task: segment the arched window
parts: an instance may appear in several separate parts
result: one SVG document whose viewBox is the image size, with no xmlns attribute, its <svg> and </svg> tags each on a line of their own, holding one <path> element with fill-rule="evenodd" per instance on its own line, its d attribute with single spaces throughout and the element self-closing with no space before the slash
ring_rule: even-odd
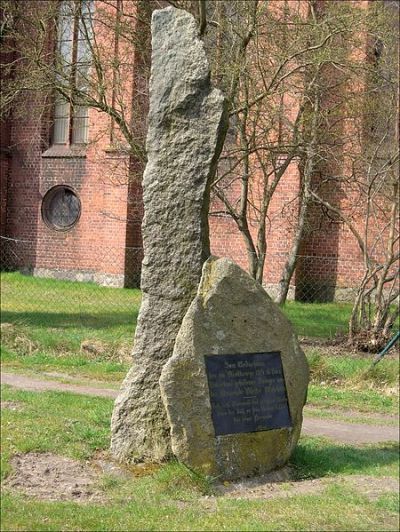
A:
<svg viewBox="0 0 400 532">
<path fill-rule="evenodd" d="M 92 17 L 94 8 L 94 0 L 63 0 L 60 4 L 59 14 L 56 27 L 57 35 L 57 41 L 55 61 L 56 65 L 56 93 L 53 120 L 53 131 L 52 140 L 53 144 L 85 144 L 88 139 L 88 108 L 85 102 L 85 95 L 89 89 L 89 78 L 92 53 L 93 23 Z"/>
</svg>

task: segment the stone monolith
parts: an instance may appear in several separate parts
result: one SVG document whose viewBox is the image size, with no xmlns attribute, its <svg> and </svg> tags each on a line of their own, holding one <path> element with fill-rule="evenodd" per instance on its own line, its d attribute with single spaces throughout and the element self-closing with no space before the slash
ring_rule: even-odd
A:
<svg viewBox="0 0 400 532">
<path fill-rule="evenodd" d="M 188 309 L 177 337 L 173 355 L 167 362 L 161 374 L 160 383 L 163 402 L 166 408 L 171 429 L 172 449 L 177 458 L 191 468 L 221 479 L 234 479 L 268 472 L 281 467 L 287 462 L 299 438 L 302 421 L 302 410 L 305 403 L 309 376 L 308 365 L 289 321 L 260 285 L 238 266 L 227 259 L 210 258 L 204 265 L 203 274 L 197 295 Z"/>
<path fill-rule="evenodd" d="M 152 18 L 152 63 L 151 68 L 149 122 L 146 144 L 148 159 L 143 179 L 144 220 L 142 226 L 144 253 L 141 282 L 143 297 L 135 336 L 132 367 L 124 381 L 121 392 L 116 401 L 112 418 L 112 432 L 111 451 L 117 459 L 127 461 L 156 461 L 164 459 L 170 454 L 169 428 L 162 402 L 158 383 L 162 367 L 172 354 L 175 339 L 183 318 L 196 292 L 201 276 L 202 265 L 209 255 L 208 221 L 209 189 L 223 141 L 226 125 L 224 100 L 221 92 L 211 87 L 209 68 L 195 19 L 186 11 L 169 7 L 154 12 Z"/>
</svg>

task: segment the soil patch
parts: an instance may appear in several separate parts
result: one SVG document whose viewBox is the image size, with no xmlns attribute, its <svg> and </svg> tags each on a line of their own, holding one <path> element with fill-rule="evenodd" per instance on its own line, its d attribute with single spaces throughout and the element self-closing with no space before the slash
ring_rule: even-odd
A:
<svg viewBox="0 0 400 532">
<path fill-rule="evenodd" d="M 372 501 L 376 500 L 384 493 L 399 493 L 399 480 L 391 477 L 374 477 L 358 475 L 354 475 L 343 477 L 330 477 L 293 481 L 290 468 L 284 468 L 283 470 L 255 478 L 222 485 L 217 488 L 217 496 L 226 498 L 243 499 L 262 499 L 283 498 L 302 495 L 321 493 L 332 483 L 341 483 L 352 488 Z"/>
<path fill-rule="evenodd" d="M 20 491 L 26 495 L 40 499 L 55 501 L 73 501 L 82 503 L 89 502 L 104 502 L 105 496 L 98 487 L 98 474 L 90 465 L 68 458 L 49 453 L 28 453 L 15 455 L 10 461 L 13 471 L 4 482 L 4 486 Z"/>
<path fill-rule="evenodd" d="M 22 409 L 22 405 L 20 403 L 13 401 L 1 401 L 1 409 L 6 409 L 10 410 L 17 411 Z"/>
<path fill-rule="evenodd" d="M 80 503 L 101 503 L 108 502 L 107 497 L 99 486 L 99 480 L 104 474 L 126 479 L 141 475 L 127 467 L 122 466 L 114 462 L 105 454 L 99 454 L 91 464 L 81 462 L 50 453 L 29 453 L 16 455 L 10 460 L 13 471 L 4 481 L 4 487 L 19 491 L 30 497 L 51 501 L 72 501 Z M 201 497 L 202 507 L 213 512 L 217 507 L 217 498 L 240 499 L 270 499 L 322 493 L 329 485 L 341 483 L 355 490 L 373 502 L 386 493 L 399 493 L 399 480 L 391 477 L 375 477 L 355 475 L 302 480 L 293 480 L 293 473 L 289 466 L 280 470 L 258 477 L 233 482 L 229 482 L 216 486 L 216 496 Z M 141 474 L 152 474 L 145 467 Z"/>
</svg>

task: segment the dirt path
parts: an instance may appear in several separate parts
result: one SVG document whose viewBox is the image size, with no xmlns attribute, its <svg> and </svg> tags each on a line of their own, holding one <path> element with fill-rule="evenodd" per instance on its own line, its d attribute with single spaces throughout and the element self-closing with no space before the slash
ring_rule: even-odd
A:
<svg viewBox="0 0 400 532">
<path fill-rule="evenodd" d="M 399 431 L 397 427 L 384 426 L 361 424 L 346 423 L 339 421 L 316 418 L 305 418 L 302 427 L 302 433 L 306 435 L 327 437 L 336 441 L 345 443 L 354 444 L 377 443 L 387 441 L 399 441 Z"/>
<path fill-rule="evenodd" d="M 338 442 L 352 444 L 357 444 L 376 443 L 390 441 L 399 441 L 399 431 L 397 427 L 347 423 L 332 420 L 316 418 L 305 418 L 303 422 L 302 433 L 308 435 L 326 437 Z M 5 384 L 25 390 L 36 391 L 63 391 L 73 393 L 111 398 L 115 398 L 119 394 L 117 390 L 103 388 L 86 385 L 82 385 L 63 383 L 53 380 L 46 380 L 17 374 L 1 372 L 1 384 Z"/>
<path fill-rule="evenodd" d="M 6 373 L 2 371 L 1 374 L 1 384 L 7 384 L 14 387 L 30 391 L 62 391 L 86 395 L 101 396 L 101 397 L 114 398 L 117 396 L 118 391 L 110 389 L 83 385 L 79 385 L 64 383 L 54 380 L 45 380 L 20 374 Z"/>
</svg>

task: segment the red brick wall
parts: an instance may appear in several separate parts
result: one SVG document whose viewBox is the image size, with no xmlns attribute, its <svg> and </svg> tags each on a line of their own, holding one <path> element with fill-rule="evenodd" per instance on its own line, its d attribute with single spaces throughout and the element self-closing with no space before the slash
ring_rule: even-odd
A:
<svg viewBox="0 0 400 532">
<path fill-rule="evenodd" d="M 57 275 L 63 277 L 97 281 L 106 284 L 120 284 L 137 282 L 141 259 L 141 240 L 139 220 L 141 216 L 141 193 L 137 181 L 138 165 L 122 152 L 112 148 L 110 134 L 110 117 L 92 108 L 89 113 L 89 144 L 85 147 L 63 145 L 53 146 L 49 143 L 51 127 L 46 97 L 38 98 L 28 93 L 24 100 L 20 100 L 18 116 L 11 117 L 10 130 L 11 161 L 5 234 L 19 242 L 11 244 L 7 254 L 11 266 L 28 269 L 39 275 Z M 77 224 L 69 231 L 57 231 L 44 223 L 41 214 L 42 199 L 49 190 L 56 185 L 66 185 L 73 189 L 81 200 L 81 215 Z M 124 83 L 131 89 L 127 94 L 127 104 L 131 103 L 135 72 L 135 56 L 131 54 L 130 63 L 125 63 L 125 74 Z M 134 174 L 135 180 L 129 180 Z"/>
<path fill-rule="evenodd" d="M 298 211 L 299 176 L 297 163 L 291 163 L 273 195 L 268 215 L 269 219 L 266 231 L 267 253 L 263 280 L 265 284 L 278 284 L 284 263 L 291 246 L 294 227 L 297 219 Z M 243 237 L 233 219 L 228 215 L 211 213 L 221 211 L 222 207 L 220 203 L 214 200 L 211 206 L 210 227 L 211 250 L 214 255 L 227 257 L 236 261 L 243 269 L 248 270 L 248 261 L 246 248 Z M 255 222 L 250 228 L 255 242 L 257 226 Z M 235 194 L 239 194 L 238 188 Z"/>
<path fill-rule="evenodd" d="M 37 98 L 32 95 L 19 103 L 18 108 L 26 111 L 13 116 L 10 122 L 10 135 L 7 139 L 7 127 L 1 137 L 10 148 L 11 162 L 8 174 L 8 159 L 2 155 L 2 235 L 22 241 L 9 244 L 8 256 L 15 266 L 28 268 L 39 274 L 51 275 L 55 272 L 73 278 L 94 280 L 103 283 L 128 284 L 136 281 L 142 256 L 140 224 L 143 213 L 140 182 L 142 165 L 114 147 L 110 134 L 110 118 L 94 109 L 90 110 L 89 145 L 79 154 L 69 148 L 59 149 L 49 146 L 50 126 L 45 97 Z M 302 298 L 310 287 L 328 291 L 327 298 L 331 297 L 336 287 L 355 286 L 362 275 L 362 262 L 358 246 L 354 238 L 341 222 L 330 219 L 319 207 L 312 206 L 309 212 L 297 270 L 292 282 L 298 286 L 298 296 Z M 263 282 L 268 285 L 277 284 L 290 246 L 297 217 L 300 180 L 297 164 L 292 162 L 275 192 L 270 208 L 267 229 L 267 254 Z M 72 187 L 80 197 L 82 208 L 80 220 L 70 231 L 61 232 L 48 228 L 41 218 L 41 200 L 49 189 L 59 183 Z M 210 225 L 211 247 L 213 255 L 230 257 L 247 270 L 248 260 L 243 238 L 232 219 L 223 213 L 220 205 L 214 200 L 211 207 Z M 128 105 L 137 134 L 142 136 L 145 129 L 146 101 L 138 99 L 137 94 L 146 92 L 140 66 L 142 58 L 139 50 L 125 65 L 124 86 Z M 353 205 L 357 197 L 355 192 L 331 182 L 320 189 L 321 194 L 336 206 Z M 337 173 L 332 163 L 330 168 L 320 168 L 314 179 L 322 181 L 329 173 Z M 232 196 L 239 193 L 234 186 Z M 251 229 L 255 237 L 255 224 Z M 341 159 L 337 155 L 335 165 Z"/>
<path fill-rule="evenodd" d="M 6 227 L 7 205 L 7 197 L 9 173 L 9 125 L 8 121 L 4 120 L 0 124 L 0 236 L 5 236 Z M 5 244 L 1 241 L 1 245 Z"/>
<path fill-rule="evenodd" d="M 37 231 L 38 225 L 38 210 L 40 203 L 39 177 L 41 166 L 41 139 L 40 116 L 41 100 L 35 99 L 19 103 L 22 105 L 29 104 L 30 112 L 24 119 L 22 116 L 14 117 L 10 120 L 11 131 L 10 138 L 10 150 L 11 156 L 7 200 L 6 236 L 22 241 L 8 244 L 11 248 L 8 256 L 14 260 L 16 266 L 31 269 L 35 266 L 36 260 Z"/>
<path fill-rule="evenodd" d="M 10 133 L 10 125 L 8 119 L 6 118 L 0 120 L 0 237 L 5 236 L 7 207 L 7 194 L 9 170 L 9 155 Z M 0 63 L 3 64 L 11 63 L 12 57 L 10 54 L 5 53 L 3 46 L 0 52 Z M 4 23 L 4 11 L 0 5 L 0 21 L 3 26 Z M 6 81 L 7 77 L 3 70 L 0 74 L 2 83 Z M 1 262 L 3 263 L 5 257 L 1 253 Z M 1 240 L 0 244 L 3 248 L 5 241 Z"/>
</svg>

